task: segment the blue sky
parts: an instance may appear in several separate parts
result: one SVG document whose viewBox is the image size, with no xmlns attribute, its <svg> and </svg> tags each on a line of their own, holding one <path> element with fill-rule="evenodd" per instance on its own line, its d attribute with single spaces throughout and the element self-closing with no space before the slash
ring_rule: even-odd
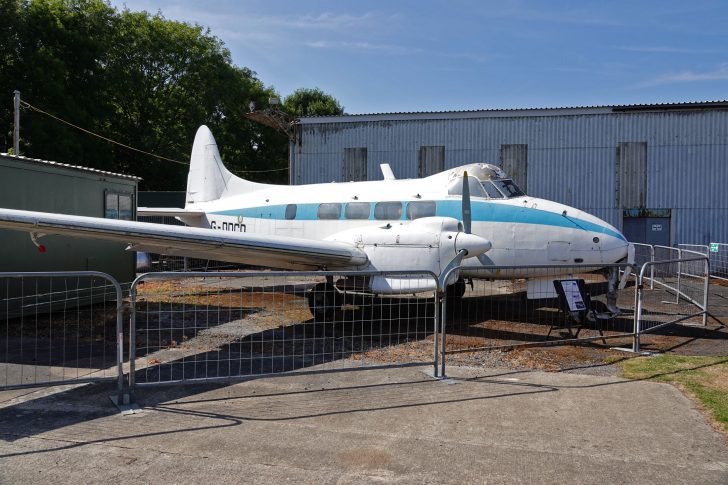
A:
<svg viewBox="0 0 728 485">
<path fill-rule="evenodd" d="M 284 96 L 301 87 L 318 87 L 337 98 L 349 113 L 543 107 L 672 102 L 728 99 L 728 2 L 716 0 L 607 1 L 523 0 L 474 1 L 372 1 L 189 0 L 112 0 L 112 5 L 133 10 L 161 11 L 166 18 L 205 25 L 230 49 L 235 64 L 253 69 L 261 80 Z"/>
</svg>

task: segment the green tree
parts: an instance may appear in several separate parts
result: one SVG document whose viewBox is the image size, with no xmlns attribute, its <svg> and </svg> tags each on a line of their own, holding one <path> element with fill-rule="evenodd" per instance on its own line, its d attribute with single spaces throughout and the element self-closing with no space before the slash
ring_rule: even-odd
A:
<svg viewBox="0 0 728 485">
<path fill-rule="evenodd" d="M 0 109 L 0 148 L 8 147 L 12 128 L 12 91 L 18 88 L 24 101 L 78 126 L 141 150 L 184 163 L 179 164 L 151 157 L 94 137 L 31 109 L 25 109 L 21 116 L 21 152 L 29 156 L 83 165 L 142 176 L 142 189 L 184 189 L 189 155 L 194 134 L 200 124 L 208 124 L 218 142 L 224 161 L 230 170 L 252 180 L 285 183 L 289 141 L 285 135 L 245 118 L 252 102 L 259 109 L 267 109 L 269 98 L 279 95 L 261 82 L 254 71 L 233 65 L 229 52 L 221 41 L 201 26 L 168 20 L 160 14 L 116 10 L 103 0 L 0 0 L 0 102 L 9 109 Z M 286 100 L 295 117 L 307 114 L 339 114 L 343 112 L 336 100 L 317 89 L 297 91 Z"/>
<path fill-rule="evenodd" d="M 34 103 L 79 125 L 94 128 L 94 121 L 107 115 L 108 104 L 101 94 L 103 79 L 104 44 L 108 42 L 109 26 L 115 11 L 102 1 L 86 0 L 71 2 L 59 0 L 39 0 L 28 2 L 0 0 L 11 13 L 0 15 L 4 39 L 13 44 L 9 49 L 11 61 L 0 66 L 0 84 L 5 106 L 12 107 L 12 90 L 19 89 L 23 98 L 32 99 Z M 86 137 L 79 137 L 75 131 L 61 124 L 51 121 L 36 113 L 25 111 L 22 116 L 21 150 L 29 155 L 41 158 L 55 158 L 74 163 L 84 163 L 102 155 L 102 145 L 96 140 Z M 2 123 L 6 134 L 12 130 L 12 110 L 3 111 Z"/>
<path fill-rule="evenodd" d="M 283 104 L 283 110 L 287 113 L 294 117 L 317 116 L 332 116 L 344 114 L 344 109 L 334 97 L 325 93 L 318 88 L 301 88 L 285 98 Z"/>
</svg>

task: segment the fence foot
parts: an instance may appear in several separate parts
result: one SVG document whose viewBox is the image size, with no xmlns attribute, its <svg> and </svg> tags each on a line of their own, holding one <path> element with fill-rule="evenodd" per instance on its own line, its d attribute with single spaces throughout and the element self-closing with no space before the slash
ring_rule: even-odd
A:
<svg viewBox="0 0 728 485">
<path fill-rule="evenodd" d="M 120 395 L 116 394 L 109 396 L 109 397 L 112 402 L 119 410 L 122 415 L 127 415 L 141 413 L 142 411 L 140 407 L 134 402 L 133 396 L 129 393 L 124 393 Z"/>
</svg>

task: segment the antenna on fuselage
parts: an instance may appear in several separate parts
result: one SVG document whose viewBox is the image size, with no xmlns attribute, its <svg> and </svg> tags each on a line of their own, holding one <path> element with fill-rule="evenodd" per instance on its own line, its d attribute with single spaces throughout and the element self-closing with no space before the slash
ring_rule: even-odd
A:
<svg viewBox="0 0 728 485">
<path fill-rule="evenodd" d="M 381 163 L 380 166 L 384 180 L 396 180 L 396 178 L 389 164 L 387 163 Z"/>
</svg>

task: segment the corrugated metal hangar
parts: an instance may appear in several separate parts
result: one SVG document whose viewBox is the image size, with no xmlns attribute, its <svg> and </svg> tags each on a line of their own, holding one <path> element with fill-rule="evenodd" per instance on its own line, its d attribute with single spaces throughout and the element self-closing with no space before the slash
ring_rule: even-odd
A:
<svg viewBox="0 0 728 485">
<path fill-rule="evenodd" d="M 373 114 L 302 118 L 297 120 L 290 152 L 291 183 L 300 184 L 339 181 L 382 179 L 379 163 L 389 163 L 398 178 L 423 177 L 461 164 L 483 162 L 499 165 L 530 195 L 560 202 L 585 210 L 622 229 L 632 242 L 671 245 L 681 243 L 706 244 L 711 241 L 728 241 L 728 101 L 688 103 L 564 108 Z"/>
<path fill-rule="evenodd" d="M 129 220 L 135 220 L 138 177 L 102 171 L 95 169 L 1 153 L 0 158 L 0 207 Z M 113 276 L 120 282 L 131 282 L 135 276 L 135 252 L 124 251 L 125 245 L 109 241 L 53 236 L 39 240 L 47 248 L 47 252 L 41 254 L 32 243 L 27 233 L 3 230 L 0 234 L 3 249 L 0 253 L 0 271 L 75 271 L 92 270 L 105 272 Z"/>
</svg>

